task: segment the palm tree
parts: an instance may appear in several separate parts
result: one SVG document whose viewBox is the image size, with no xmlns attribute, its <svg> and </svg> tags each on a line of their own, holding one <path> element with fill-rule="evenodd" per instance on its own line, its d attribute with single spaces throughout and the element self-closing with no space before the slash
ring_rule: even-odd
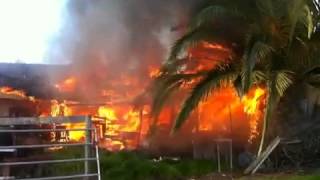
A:
<svg viewBox="0 0 320 180">
<path fill-rule="evenodd" d="M 317 57 L 319 44 L 319 33 L 315 32 L 318 15 L 318 8 L 312 0 L 239 0 L 235 1 L 213 1 L 200 10 L 190 23 L 187 33 L 177 40 L 171 50 L 170 56 L 161 68 L 161 72 L 154 82 L 154 98 L 152 116 L 157 117 L 166 102 L 175 91 L 181 90 L 183 86 L 191 89 L 175 121 L 173 131 L 178 130 L 186 120 L 193 110 L 212 93 L 226 83 L 231 84 L 235 87 L 240 97 L 247 93 L 252 86 L 262 85 L 266 87 L 267 93 L 266 105 L 261 138 L 258 152 L 258 156 L 262 152 L 269 122 L 273 111 L 279 99 L 291 84 L 303 80 L 307 80 L 314 83 L 317 79 L 310 77 L 310 71 L 320 64 Z M 221 60 L 217 65 L 210 69 L 196 71 L 191 73 L 185 70 L 190 62 L 186 56 L 188 50 L 197 47 L 203 42 L 207 42 L 221 45 L 231 51 L 230 56 Z"/>
</svg>

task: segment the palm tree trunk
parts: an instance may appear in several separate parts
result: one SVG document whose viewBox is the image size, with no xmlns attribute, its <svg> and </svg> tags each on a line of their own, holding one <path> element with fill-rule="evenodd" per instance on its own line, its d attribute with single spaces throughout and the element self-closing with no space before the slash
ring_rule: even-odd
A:
<svg viewBox="0 0 320 180">
<path fill-rule="evenodd" d="M 257 156 L 258 158 L 261 154 L 264 146 L 266 133 L 267 133 L 267 128 L 269 120 L 272 110 L 271 111 L 272 106 L 270 105 L 272 105 L 271 98 L 271 92 L 268 92 L 268 94 L 266 100 L 266 104 L 267 104 L 265 108 L 263 124 L 261 135 L 261 138 L 259 148 L 257 154 Z"/>
<path fill-rule="evenodd" d="M 266 126 L 267 122 L 265 117 L 264 119 L 262 131 L 260 143 L 257 155 L 258 158 L 261 154 L 263 149 L 265 139 L 266 129 L 267 124 Z M 265 116 L 266 118 L 266 115 Z"/>
</svg>

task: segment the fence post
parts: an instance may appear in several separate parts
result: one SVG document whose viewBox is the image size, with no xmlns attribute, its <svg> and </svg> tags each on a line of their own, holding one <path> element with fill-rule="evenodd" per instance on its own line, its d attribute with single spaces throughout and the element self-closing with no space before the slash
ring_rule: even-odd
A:
<svg viewBox="0 0 320 180">
<path fill-rule="evenodd" d="M 83 147 L 85 147 L 84 151 L 85 149 L 85 159 L 91 158 L 90 157 L 91 154 L 90 149 L 90 143 L 92 142 L 91 135 L 91 131 L 92 125 L 91 116 L 86 116 L 85 121 L 86 126 L 85 130 L 86 128 L 85 135 L 85 141 L 86 145 Z M 89 174 L 90 172 L 90 165 L 88 160 L 85 160 L 84 167 L 85 175 Z"/>
<path fill-rule="evenodd" d="M 219 174 L 221 171 L 221 167 L 220 152 L 220 146 L 218 141 L 216 142 L 217 144 L 216 143 L 217 152 L 217 156 L 218 170 Z"/>
<path fill-rule="evenodd" d="M 101 175 L 100 166 L 99 153 L 98 140 L 96 128 L 94 130 L 94 136 L 95 150 L 97 162 L 96 160 L 97 164 L 97 166 L 98 180 L 101 180 Z"/>
<path fill-rule="evenodd" d="M 233 171 L 233 142 L 231 138 L 230 143 L 230 148 L 229 146 L 230 150 L 229 148 L 230 152 L 230 169 L 232 173 Z"/>
</svg>

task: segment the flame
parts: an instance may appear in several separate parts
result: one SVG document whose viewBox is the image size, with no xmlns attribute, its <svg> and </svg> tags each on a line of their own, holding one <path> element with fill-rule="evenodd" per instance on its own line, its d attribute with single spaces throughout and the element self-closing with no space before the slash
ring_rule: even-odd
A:
<svg viewBox="0 0 320 180">
<path fill-rule="evenodd" d="M 113 121 L 118 119 L 118 117 L 116 115 L 115 110 L 109 107 L 104 106 L 100 106 L 98 110 L 98 115 L 99 117 L 103 117 L 107 119 L 107 121 Z"/>
<path fill-rule="evenodd" d="M 254 92 L 254 96 L 251 98 L 247 96 L 244 97 L 242 102 L 243 102 L 245 106 L 244 105 L 244 110 L 246 113 L 251 115 L 256 113 L 258 108 L 258 105 L 260 101 L 258 100 L 265 94 L 265 90 L 261 88 L 256 88 Z"/>
<path fill-rule="evenodd" d="M 21 97 L 25 98 L 26 97 L 26 93 L 25 92 L 20 90 L 16 90 L 10 87 L 1 87 L 0 90 L 1 93 L 8 95 L 12 95 Z"/>
<path fill-rule="evenodd" d="M 106 138 L 105 143 L 103 144 L 108 150 L 115 151 L 120 151 L 124 149 L 125 149 L 125 147 L 123 143 L 123 142 L 117 140 L 113 140 L 109 138 Z"/>
<path fill-rule="evenodd" d="M 247 141 L 251 142 L 259 135 L 258 128 L 258 124 L 262 118 L 264 111 L 260 109 L 264 102 L 265 89 L 257 87 L 250 90 L 247 96 L 246 96 L 241 100 L 237 95 L 236 91 L 229 82 L 225 82 L 219 90 L 215 90 L 211 95 L 207 97 L 205 101 L 201 102 L 198 107 L 190 118 L 197 126 L 191 131 L 196 132 L 201 132 L 212 133 L 217 136 L 230 137 L 241 136 L 241 141 Z M 183 67 L 183 73 L 197 73 L 203 71 L 213 70 L 221 61 L 228 63 L 233 55 L 231 50 L 219 44 L 211 43 L 204 41 L 197 46 L 189 49 L 187 55 L 186 61 Z M 192 89 L 197 82 L 202 79 L 195 78 L 190 81 L 182 85 L 181 89 Z M 233 126 L 237 127 L 237 132 L 233 131 Z"/>
<path fill-rule="evenodd" d="M 106 131 L 102 137 L 106 136 L 105 137 L 104 147 L 110 150 L 121 150 L 125 148 L 135 148 L 138 142 L 125 139 L 122 134 L 125 133 L 136 133 L 140 127 L 140 112 L 133 110 L 129 105 L 128 107 L 122 106 L 106 106 L 99 106 L 96 110 L 96 115 L 105 120 Z M 70 116 L 76 114 L 82 114 L 81 111 L 75 111 L 75 107 L 69 107 L 67 101 L 60 102 L 56 100 L 51 100 L 51 116 Z M 70 131 L 68 135 L 70 140 L 76 141 L 80 141 L 84 139 L 85 133 L 82 131 Z M 83 129 L 85 125 L 81 123 L 72 124 L 70 123 L 64 123 L 63 125 L 68 129 Z M 87 112 L 85 107 L 83 113 Z M 143 114 L 148 114 L 144 110 Z M 124 145 L 126 141 L 126 146 Z"/>
<path fill-rule="evenodd" d="M 114 140 L 113 137 L 118 137 L 120 133 L 120 124 L 116 122 L 118 119 L 118 118 L 114 109 L 110 107 L 104 106 L 100 106 L 98 109 L 98 116 L 101 117 L 105 118 L 106 126 L 106 130 L 105 135 L 109 138 L 106 138 L 106 143 L 105 145 L 107 149 L 111 150 L 116 147 L 118 147 L 119 150 L 122 150 L 124 147 L 124 143 L 119 140 Z"/>
<path fill-rule="evenodd" d="M 59 91 L 64 92 L 71 92 L 75 90 L 76 82 L 77 84 L 77 79 L 74 77 L 70 77 L 66 79 L 61 83 L 55 85 L 55 86 Z"/>
<path fill-rule="evenodd" d="M 95 106 L 90 105 L 86 106 L 82 104 L 78 105 L 65 100 L 66 101 L 51 100 L 51 109 L 46 111 L 46 115 L 57 116 L 88 115 L 96 116 L 103 121 L 103 131 L 99 131 L 100 137 L 104 139 L 100 144 L 109 150 L 114 150 L 133 149 L 137 147 L 148 133 L 151 124 L 149 120 L 150 105 L 143 104 L 144 110 L 136 111 L 129 102 L 146 88 L 145 84 L 152 79 L 159 77 L 161 73 L 159 66 L 154 65 L 145 66 L 142 72 L 145 77 L 140 79 L 141 76 L 131 76 L 125 73 L 121 73 L 117 74 L 117 80 L 106 83 L 100 83 L 100 71 L 95 71 L 97 79 L 88 78 L 99 85 L 98 89 L 88 90 L 93 96 L 86 97 L 87 102 L 97 102 Z M 216 136 L 229 137 L 233 123 L 238 134 L 244 134 L 244 141 L 252 142 L 259 134 L 258 125 L 261 120 L 263 113 L 261 109 L 264 101 L 265 89 L 258 87 L 253 89 L 241 100 L 232 86 L 227 82 L 221 89 L 214 92 L 203 102 L 201 102 L 197 109 L 189 118 L 186 124 L 189 122 L 193 123 L 188 132 L 210 133 Z M 231 50 L 218 44 L 206 42 L 202 42 L 195 48 L 188 50 L 186 62 L 180 70 L 179 68 L 179 73 L 195 73 L 208 71 L 216 67 L 222 61 L 228 62 L 229 58 L 232 54 Z M 172 100 L 172 103 L 166 105 L 158 118 L 157 126 L 164 127 L 158 129 L 170 129 L 180 107 L 179 101 L 184 93 L 177 93 L 177 100 Z M 90 87 L 87 79 L 71 76 L 54 86 L 58 91 L 64 93 L 74 93 L 77 87 Z M 85 136 L 85 131 L 70 131 L 68 134 L 69 139 L 73 141 L 82 141 Z M 14 95 L 25 98 L 27 97 L 25 92 L 6 87 L 0 90 L 1 93 Z M 188 90 L 194 86 L 202 77 L 198 77 L 184 83 L 180 87 L 182 91 Z M 84 123 L 64 123 L 65 129 L 84 129 Z M 197 127 L 192 130 L 195 123 Z"/>
<path fill-rule="evenodd" d="M 68 132 L 69 134 L 69 139 L 73 141 L 78 141 L 82 140 L 85 136 L 85 132 L 83 131 L 70 131 Z M 62 124 L 67 128 L 65 129 L 85 129 L 85 124 L 83 123 L 66 123 Z"/>
<path fill-rule="evenodd" d="M 72 115 L 72 111 L 71 108 L 70 108 L 66 105 L 66 101 L 65 101 L 61 103 L 60 103 L 56 100 L 51 100 L 51 115 L 52 117 L 61 116 L 70 116 Z"/>
<path fill-rule="evenodd" d="M 204 48 L 213 49 L 224 51 L 228 52 L 231 51 L 227 48 L 226 48 L 223 46 L 219 44 L 214 44 L 207 42 L 202 42 L 202 44 Z"/>
<path fill-rule="evenodd" d="M 60 103 L 56 100 L 51 100 L 51 115 L 52 117 L 63 116 L 71 116 L 73 115 L 72 110 L 71 108 L 67 106 L 67 101 L 62 101 L 64 102 Z M 73 141 L 79 141 L 85 137 L 85 132 L 83 131 L 69 131 L 68 138 Z M 63 123 L 62 126 L 63 124 L 66 128 L 67 129 L 83 129 L 85 128 L 85 124 L 83 123 Z"/>
<path fill-rule="evenodd" d="M 254 94 L 253 97 L 246 96 L 243 98 L 244 110 L 248 115 L 250 128 L 250 135 L 248 140 L 251 144 L 253 140 L 253 139 L 257 137 L 259 135 L 258 126 L 260 120 L 261 120 L 263 113 L 264 112 L 259 109 L 260 104 L 262 104 L 263 100 L 263 98 L 262 98 L 266 93 L 267 92 L 263 89 L 258 87 L 254 90 Z"/>
<path fill-rule="evenodd" d="M 14 97 L 19 97 L 23 99 L 26 99 L 30 101 L 34 102 L 36 101 L 35 97 L 31 96 L 27 96 L 25 91 L 21 90 L 18 90 L 11 87 L 5 86 L 4 87 L 0 87 L 0 93 L 2 93 L 2 94 Z"/>
<path fill-rule="evenodd" d="M 149 67 L 149 77 L 152 78 L 156 78 L 160 76 L 161 74 L 161 72 L 159 68 L 155 68 L 151 67 L 150 69 Z"/>
<path fill-rule="evenodd" d="M 193 132 L 205 132 L 217 134 L 221 136 L 229 136 L 235 133 L 237 134 L 232 137 L 240 135 L 245 137 L 242 137 L 249 142 L 252 143 L 255 138 L 259 135 L 258 125 L 262 118 L 264 112 L 262 107 L 264 104 L 264 98 L 266 93 L 264 89 L 259 87 L 250 90 L 247 96 L 243 96 L 242 101 L 238 96 L 235 89 L 230 85 L 217 90 L 208 97 L 206 101 L 201 102 L 198 107 L 194 114 L 194 119 L 196 119 L 196 126 L 193 130 Z M 244 128 L 248 125 L 248 130 Z M 234 127 L 237 131 L 232 130 Z"/>
<path fill-rule="evenodd" d="M 118 107 L 104 106 L 100 106 L 98 109 L 98 116 L 101 117 L 105 118 L 106 122 L 106 130 L 105 135 L 108 137 L 106 143 L 106 148 L 110 150 L 111 150 L 116 147 L 118 147 L 116 149 L 120 150 L 124 148 L 125 148 L 124 141 L 126 141 L 122 136 L 123 133 L 133 133 L 138 132 L 138 130 L 140 126 L 140 113 L 131 109 L 132 108 Z M 133 142 L 132 147 L 136 147 L 135 143 L 137 142 Z M 128 147 L 131 144 L 127 144 Z"/>
<path fill-rule="evenodd" d="M 140 113 L 136 111 L 130 110 L 130 111 L 126 113 L 123 117 L 123 118 L 126 122 L 124 126 L 124 127 L 121 128 L 121 131 L 130 132 L 136 132 L 138 130 L 140 123 Z"/>
</svg>

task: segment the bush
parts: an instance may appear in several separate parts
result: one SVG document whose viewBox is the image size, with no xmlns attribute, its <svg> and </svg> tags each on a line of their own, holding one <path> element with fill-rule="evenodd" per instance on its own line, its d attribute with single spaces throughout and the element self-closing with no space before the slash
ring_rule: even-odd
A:
<svg viewBox="0 0 320 180">
<path fill-rule="evenodd" d="M 123 180 L 174 180 L 185 179 L 186 177 L 190 177 L 199 176 L 210 173 L 216 169 L 212 161 L 182 160 L 177 161 L 169 160 L 165 160 L 158 162 L 153 161 L 152 158 L 146 156 L 142 154 L 134 152 L 121 152 L 113 153 L 104 151 L 100 151 L 100 161 L 101 173 L 102 179 Z M 59 174 L 67 175 L 79 173 L 83 172 L 83 163 L 77 163 L 76 165 L 73 163 L 67 163 L 63 164 L 58 164 L 54 167 L 52 173 Z M 83 157 L 82 149 L 72 148 L 70 149 L 65 149 L 54 153 L 54 157 L 57 159 L 70 158 L 78 158 Z"/>
</svg>

